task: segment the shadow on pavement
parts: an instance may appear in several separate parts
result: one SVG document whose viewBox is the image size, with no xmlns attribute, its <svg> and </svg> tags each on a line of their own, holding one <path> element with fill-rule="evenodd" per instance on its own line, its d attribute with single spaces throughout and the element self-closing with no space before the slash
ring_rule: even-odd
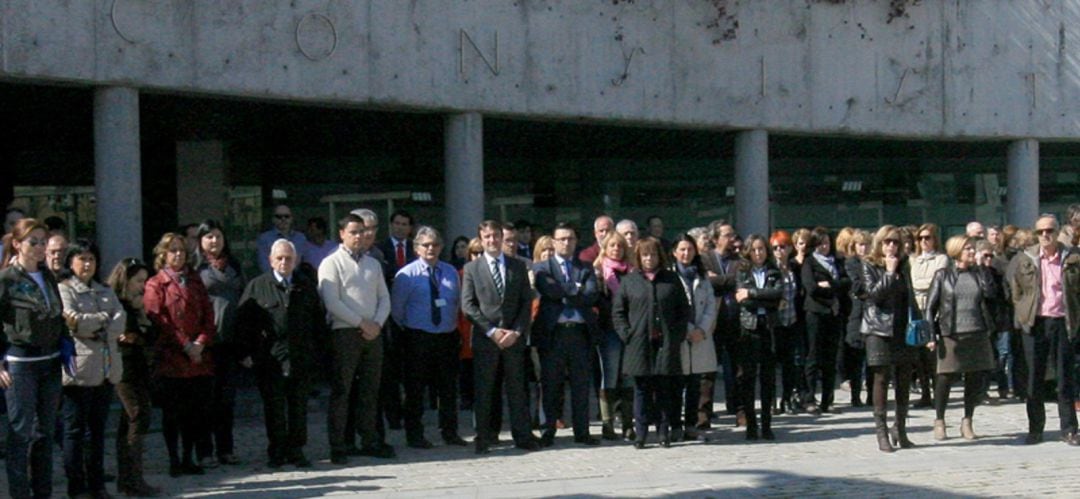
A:
<svg viewBox="0 0 1080 499">
<path fill-rule="evenodd" d="M 360 481 L 384 479 L 389 478 L 384 476 L 351 476 L 346 478 L 339 476 L 325 476 L 302 478 L 277 478 L 273 475 L 266 475 L 267 479 L 240 483 L 234 483 L 211 486 L 189 491 L 201 497 L 257 497 L 261 499 L 319 497 L 331 494 L 352 493 L 357 494 L 378 491 L 381 487 L 361 485 L 354 483 Z"/>
</svg>

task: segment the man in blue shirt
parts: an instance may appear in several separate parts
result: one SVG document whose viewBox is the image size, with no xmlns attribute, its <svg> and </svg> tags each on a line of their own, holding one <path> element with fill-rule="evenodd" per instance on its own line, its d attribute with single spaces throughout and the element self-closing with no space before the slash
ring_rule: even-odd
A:
<svg viewBox="0 0 1080 499">
<path fill-rule="evenodd" d="M 438 259 L 443 243 L 438 231 L 424 225 L 417 230 L 413 245 L 418 258 L 400 269 L 396 274 L 391 292 L 391 316 L 401 328 L 400 344 L 403 357 L 410 367 L 402 372 L 405 391 L 403 414 L 407 443 L 410 447 L 425 449 L 434 445 L 424 437 L 422 421 L 425 386 L 432 386 L 439 400 L 439 424 L 443 441 L 449 445 L 467 445 L 458 434 L 457 403 L 458 356 L 460 348 L 460 338 L 456 330 L 460 297 L 460 285 L 457 270 L 451 265 Z"/>
<path fill-rule="evenodd" d="M 286 239 L 293 243 L 297 249 L 306 248 L 308 243 L 303 233 L 293 230 L 293 216 L 289 207 L 283 204 L 275 206 L 273 213 L 273 228 L 259 235 L 257 239 L 257 251 L 256 260 L 262 274 L 271 271 L 269 261 L 271 245 L 278 239 Z"/>
</svg>

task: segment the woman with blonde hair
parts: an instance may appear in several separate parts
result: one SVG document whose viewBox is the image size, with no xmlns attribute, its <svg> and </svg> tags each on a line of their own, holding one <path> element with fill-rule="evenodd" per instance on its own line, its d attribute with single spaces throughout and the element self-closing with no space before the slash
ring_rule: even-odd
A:
<svg viewBox="0 0 1080 499">
<path fill-rule="evenodd" d="M 873 237 L 869 232 L 860 229 L 853 232 L 843 250 L 848 255 L 845 259 L 845 269 L 852 278 L 852 287 L 849 293 L 849 297 L 851 305 L 847 319 L 843 342 L 841 346 L 841 361 L 843 377 L 850 381 L 851 407 L 860 407 L 864 405 L 861 396 L 863 384 L 863 373 L 865 361 L 865 345 L 860 331 L 863 308 L 863 300 L 862 285 L 858 278 L 860 274 L 862 261 L 869 253 Z"/>
<path fill-rule="evenodd" d="M 881 452 L 894 452 L 894 444 L 902 448 L 915 447 L 906 434 L 906 423 L 911 375 L 917 356 L 918 347 L 909 347 L 905 342 L 905 333 L 912 305 L 909 301 L 909 282 L 902 260 L 902 244 L 899 228 L 886 224 L 874 234 L 871 252 L 863 261 L 859 278 L 864 305 L 860 329 L 864 337 L 867 363 L 872 379 L 871 395 L 877 442 Z M 894 368 L 896 373 L 895 388 L 896 413 L 893 431 L 889 431 L 886 423 L 887 407 L 887 391 L 890 373 Z"/>
<path fill-rule="evenodd" d="M 615 440 L 619 438 L 614 429 L 614 421 L 616 412 L 620 415 L 622 439 L 635 440 L 632 414 L 633 394 L 632 379 L 622 374 L 621 367 L 624 344 L 616 332 L 612 318 L 612 299 L 619 288 L 623 277 L 630 271 L 629 247 L 625 238 L 613 230 L 600 243 L 600 253 L 594 261 L 594 267 L 600 290 L 598 301 L 598 324 L 602 332 L 600 349 L 601 381 L 599 400 L 602 423 L 602 438 L 606 440 Z"/>
<path fill-rule="evenodd" d="M 910 282 L 911 288 L 914 294 L 915 302 L 914 319 L 924 319 L 930 286 L 937 271 L 949 265 L 949 258 L 940 252 L 940 228 L 934 223 L 924 223 L 915 232 L 915 255 L 908 259 Z M 934 367 L 934 358 L 931 352 L 927 350 L 920 351 L 916 375 L 919 379 L 922 391 L 920 401 L 915 404 L 916 408 L 932 407 L 932 383 Z"/>
<path fill-rule="evenodd" d="M 948 239 L 945 251 L 955 264 L 939 270 L 934 277 L 926 306 L 926 315 L 935 340 L 926 346 L 936 352 L 937 362 L 934 404 L 936 412 L 934 424 L 934 436 L 937 441 L 947 439 L 944 416 L 952 382 L 961 374 L 964 379 L 964 416 L 961 423 L 961 434 L 966 439 L 976 439 L 972 426 L 973 412 L 983 393 L 986 374 L 995 367 L 990 335 L 994 322 L 989 308 L 996 290 L 992 279 L 976 261 L 976 244 L 973 238 L 960 235 Z"/>
</svg>

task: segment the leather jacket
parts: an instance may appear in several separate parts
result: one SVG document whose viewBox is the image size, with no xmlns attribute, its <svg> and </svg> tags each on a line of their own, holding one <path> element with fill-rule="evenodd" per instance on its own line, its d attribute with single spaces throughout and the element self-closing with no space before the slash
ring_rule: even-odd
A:
<svg viewBox="0 0 1080 499">
<path fill-rule="evenodd" d="M 736 273 L 736 281 L 737 289 L 744 289 L 748 290 L 749 297 L 740 303 L 740 324 L 745 331 L 753 331 L 757 329 L 758 309 L 765 309 L 769 328 L 776 324 L 776 313 L 780 302 L 783 298 L 783 287 L 782 276 L 778 268 L 770 261 L 765 263 L 765 279 L 764 286 L 758 287 L 749 263 L 741 264 Z"/>
<path fill-rule="evenodd" d="M 976 280 L 980 295 L 978 301 L 980 305 L 978 311 L 962 310 L 956 310 L 956 285 L 961 271 L 953 266 L 949 266 L 936 272 L 929 291 L 926 310 L 927 321 L 935 339 L 945 336 L 952 336 L 955 332 L 958 314 L 969 313 L 976 313 L 981 314 L 985 330 L 989 332 L 995 325 L 990 309 L 990 305 L 997 291 L 992 277 L 984 267 L 976 266 L 967 270 Z"/>
<path fill-rule="evenodd" d="M 883 267 L 875 265 L 865 259 L 861 266 L 861 276 L 856 276 L 861 282 L 861 291 L 863 298 L 863 311 L 860 332 L 864 334 L 886 337 L 892 337 L 903 334 L 908 322 L 909 298 L 908 280 L 901 265 L 896 272 L 888 273 Z"/>
</svg>

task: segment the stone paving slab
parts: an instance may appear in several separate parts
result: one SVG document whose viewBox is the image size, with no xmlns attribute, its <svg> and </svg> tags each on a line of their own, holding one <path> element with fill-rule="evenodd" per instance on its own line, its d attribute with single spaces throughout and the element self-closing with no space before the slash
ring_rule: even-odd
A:
<svg viewBox="0 0 1080 499">
<path fill-rule="evenodd" d="M 573 443 L 571 430 L 561 430 L 554 447 L 533 453 L 516 450 L 508 442 L 495 447 L 490 455 L 476 456 L 470 447 L 448 447 L 436 438 L 434 411 L 426 414 L 428 436 L 437 446 L 430 450 L 405 448 L 403 431 L 390 432 L 390 441 L 398 451 L 397 459 L 353 458 L 347 466 L 335 466 L 328 462 L 324 395 L 310 404 L 308 456 L 316 463 L 309 471 L 287 467 L 275 472 L 265 467 L 265 431 L 255 409 L 259 399 L 250 392 L 239 397 L 245 417 L 236 422 L 237 453 L 245 464 L 212 469 L 204 476 L 168 478 L 166 457 L 160 434 L 151 434 L 148 441 L 148 480 L 178 497 L 240 497 L 279 498 L 332 496 L 345 497 L 364 496 L 402 498 L 461 497 L 490 498 L 529 497 L 727 497 L 751 495 L 773 497 L 894 497 L 1075 496 L 1076 475 L 1080 473 L 1080 449 L 1058 443 L 1056 406 L 1047 403 L 1047 442 L 1036 446 L 1020 445 L 1027 426 L 1023 403 L 979 406 L 975 416 L 975 430 L 982 438 L 971 442 L 959 438 L 960 404 L 952 404 L 946 418 L 952 439 L 936 443 L 931 436 L 933 410 L 912 410 L 910 437 L 920 446 L 888 455 L 878 452 L 872 429 L 872 414 L 868 408 L 847 408 L 843 414 L 814 417 L 806 415 L 774 417 L 777 442 L 746 442 L 730 416 L 722 417 L 709 434 L 710 442 L 679 443 L 666 450 L 654 444 L 642 451 L 619 441 L 588 449 Z M 57 452 L 55 478 L 57 498 L 65 491 L 62 463 Z M 470 413 L 462 412 L 462 434 L 471 440 Z M 116 467 L 111 440 L 105 465 L 110 472 Z M 0 477 L 0 490 L 6 491 L 6 477 Z M 837 400 L 847 400 L 847 395 L 838 390 Z"/>
</svg>

